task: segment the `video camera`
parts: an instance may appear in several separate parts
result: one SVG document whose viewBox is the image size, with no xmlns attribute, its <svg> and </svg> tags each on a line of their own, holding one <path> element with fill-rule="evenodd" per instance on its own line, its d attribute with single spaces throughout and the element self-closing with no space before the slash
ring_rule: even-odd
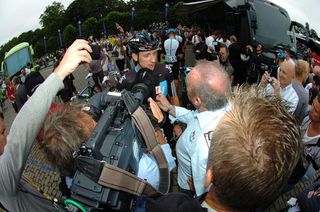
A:
<svg viewBox="0 0 320 212">
<path fill-rule="evenodd" d="M 149 96 L 151 92 L 148 86 L 142 83 L 134 85 L 131 91 L 124 91 L 120 93 L 112 92 L 101 94 L 98 108 L 104 110 L 94 130 L 86 143 L 80 147 L 78 151 L 74 153 L 77 169 L 70 189 L 72 201 L 82 204 L 88 211 L 130 211 L 134 196 L 125 192 L 118 191 L 101 185 L 97 183 L 102 169 L 101 164 L 93 164 L 97 161 L 103 161 L 108 164 L 112 165 L 136 175 L 138 169 L 139 161 L 142 152 L 142 148 L 145 144 L 139 132 L 132 123 L 130 113 L 143 104 L 144 100 Z"/>
</svg>

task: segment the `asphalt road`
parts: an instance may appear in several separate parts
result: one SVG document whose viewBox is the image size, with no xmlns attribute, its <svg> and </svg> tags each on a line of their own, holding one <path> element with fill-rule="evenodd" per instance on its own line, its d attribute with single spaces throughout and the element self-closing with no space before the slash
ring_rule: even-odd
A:
<svg viewBox="0 0 320 212">
<path fill-rule="evenodd" d="M 78 90 L 79 90 L 86 85 L 86 81 L 85 78 L 88 73 L 85 66 L 84 65 L 80 65 L 74 73 L 75 78 L 74 83 L 77 89 Z M 16 114 L 10 102 L 9 103 L 6 99 L 4 111 L 4 115 L 5 119 L 4 119 L 7 129 L 9 130 L 12 123 L 16 115 Z M 40 70 L 40 72 L 44 78 L 46 78 L 51 74 L 53 70 L 53 66 L 52 65 L 48 67 Z M 57 103 L 61 103 L 60 99 L 57 97 L 56 96 L 55 102 Z"/>
</svg>

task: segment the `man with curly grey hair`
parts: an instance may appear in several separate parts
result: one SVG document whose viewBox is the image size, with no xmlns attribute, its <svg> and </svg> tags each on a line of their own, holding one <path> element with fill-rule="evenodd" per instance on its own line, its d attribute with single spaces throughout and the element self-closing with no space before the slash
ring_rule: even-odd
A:
<svg viewBox="0 0 320 212">
<path fill-rule="evenodd" d="M 227 102 L 226 95 L 230 88 L 230 80 L 226 73 L 213 63 L 211 62 L 201 62 L 195 66 L 186 78 L 188 97 L 196 110 L 192 111 L 184 108 L 171 105 L 167 99 L 161 94 L 157 96 L 157 101 L 160 108 L 170 114 L 171 121 L 178 121 L 187 124 L 187 127 L 177 142 L 176 146 L 176 150 L 178 162 L 178 183 L 181 192 L 188 194 L 189 196 L 193 196 L 194 191 L 198 196 L 207 191 L 204 186 L 207 158 L 210 145 L 210 141 L 203 135 L 210 130 L 213 130 L 227 109 Z"/>
</svg>

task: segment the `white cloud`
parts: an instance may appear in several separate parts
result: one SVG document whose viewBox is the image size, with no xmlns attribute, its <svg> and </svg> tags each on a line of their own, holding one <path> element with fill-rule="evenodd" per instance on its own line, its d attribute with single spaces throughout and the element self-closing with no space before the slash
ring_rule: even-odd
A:
<svg viewBox="0 0 320 212">
<path fill-rule="evenodd" d="M 1 0 L 0 5 L 0 15 L 1 13 L 0 24 L 1 29 L 0 38 L 0 46 L 8 41 L 14 37 L 18 36 L 22 33 L 30 30 L 34 30 L 40 27 L 39 18 L 41 14 L 45 11 L 46 6 L 50 5 L 54 2 L 50 0 L 33 0 L 29 1 L 21 0 Z M 66 8 L 74 0 L 59 0 Z"/>
<path fill-rule="evenodd" d="M 305 1 L 299 0 L 269 0 L 272 2 L 284 8 L 289 14 L 290 18 L 294 21 L 296 21 L 304 25 L 307 21 L 309 24 L 310 28 L 313 28 L 320 36 L 320 26 L 318 20 L 319 22 L 320 17 L 319 10 L 318 12 L 320 2 L 317 0 L 309 0 Z"/>
</svg>

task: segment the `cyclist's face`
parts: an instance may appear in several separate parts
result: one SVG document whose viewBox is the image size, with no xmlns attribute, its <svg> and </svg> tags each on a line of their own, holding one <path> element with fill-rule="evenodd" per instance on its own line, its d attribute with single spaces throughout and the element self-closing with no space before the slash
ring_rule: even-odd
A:
<svg viewBox="0 0 320 212">
<path fill-rule="evenodd" d="M 140 68 L 147 68 L 151 70 L 153 70 L 156 64 L 157 60 L 157 50 L 153 50 L 151 51 L 141 52 L 137 53 L 140 55 L 137 58 L 137 59 L 139 63 Z"/>
</svg>

